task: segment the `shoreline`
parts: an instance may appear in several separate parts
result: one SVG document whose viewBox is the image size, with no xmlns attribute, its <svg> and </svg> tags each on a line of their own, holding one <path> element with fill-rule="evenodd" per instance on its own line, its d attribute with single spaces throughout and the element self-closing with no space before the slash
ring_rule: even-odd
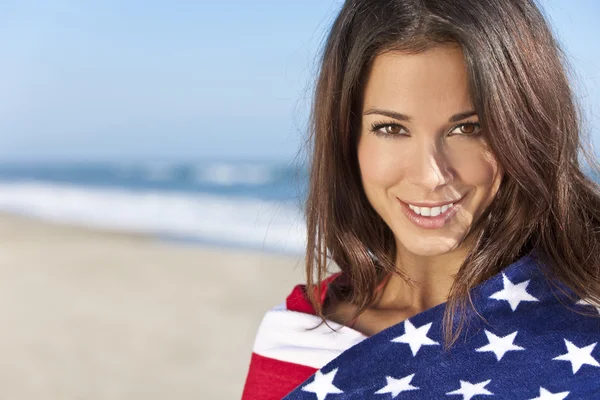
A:
<svg viewBox="0 0 600 400">
<path fill-rule="evenodd" d="M 240 397 L 257 328 L 264 312 L 283 301 L 294 286 L 303 281 L 302 256 L 163 240 L 152 235 L 86 228 L 43 221 L 20 215 L 0 213 L 0 300 L 4 305 L 0 310 L 0 350 L 4 356 L 0 364 L 0 393 L 2 397 L 25 399 L 51 398 L 120 399 L 143 398 L 151 400 L 168 398 L 191 399 L 204 398 L 227 399 Z"/>
</svg>

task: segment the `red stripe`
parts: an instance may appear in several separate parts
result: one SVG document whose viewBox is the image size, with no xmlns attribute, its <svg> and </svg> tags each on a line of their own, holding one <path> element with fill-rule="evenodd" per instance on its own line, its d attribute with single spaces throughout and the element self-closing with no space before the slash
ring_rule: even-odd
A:
<svg viewBox="0 0 600 400">
<path fill-rule="evenodd" d="M 279 400 L 293 390 L 316 372 L 316 368 L 278 360 L 253 353 L 241 400 Z M 306 285 L 296 285 L 286 300 L 286 310 L 315 315 L 315 311 L 308 299 L 306 293 Z M 341 274 L 337 273 L 325 279 L 321 284 L 321 292 L 320 301 L 323 305 L 330 283 Z"/>
<path fill-rule="evenodd" d="M 317 369 L 310 367 L 282 361 L 266 357 L 253 353 L 247 378 L 242 396 L 242 400 L 279 400 L 298 386 L 315 373 Z"/>
<path fill-rule="evenodd" d="M 307 297 L 306 292 L 306 285 L 296 285 L 286 300 L 286 308 L 290 311 L 294 311 L 314 315 L 316 314 L 314 309 Z M 335 273 L 321 282 L 321 288 L 320 305 L 324 303 L 329 285 L 332 282 L 342 273 Z"/>
</svg>

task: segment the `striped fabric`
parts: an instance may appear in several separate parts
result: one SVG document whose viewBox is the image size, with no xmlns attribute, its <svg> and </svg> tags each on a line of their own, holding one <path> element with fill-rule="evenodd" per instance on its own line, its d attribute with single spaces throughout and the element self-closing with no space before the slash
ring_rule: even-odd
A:
<svg viewBox="0 0 600 400">
<path fill-rule="evenodd" d="M 329 327 L 321 323 L 321 319 L 317 317 L 307 298 L 304 285 L 297 285 L 284 303 L 268 311 L 261 322 L 254 345 L 250 366 L 242 398 L 244 400 L 258 400 L 281 399 L 318 370 L 349 348 L 367 338 L 357 331 L 328 320 Z M 321 302 L 326 297 L 327 285 L 338 275 L 334 275 L 323 283 L 321 294 Z"/>
</svg>

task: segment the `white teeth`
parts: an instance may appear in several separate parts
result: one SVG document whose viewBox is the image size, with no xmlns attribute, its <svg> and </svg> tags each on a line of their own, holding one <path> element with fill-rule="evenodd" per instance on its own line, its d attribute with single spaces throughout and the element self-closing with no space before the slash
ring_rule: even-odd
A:
<svg viewBox="0 0 600 400">
<path fill-rule="evenodd" d="M 430 216 L 434 217 L 439 215 L 447 211 L 453 204 L 454 203 L 452 203 L 439 207 L 422 207 L 414 206 L 409 204 L 409 207 L 417 214 L 424 216 Z"/>
</svg>

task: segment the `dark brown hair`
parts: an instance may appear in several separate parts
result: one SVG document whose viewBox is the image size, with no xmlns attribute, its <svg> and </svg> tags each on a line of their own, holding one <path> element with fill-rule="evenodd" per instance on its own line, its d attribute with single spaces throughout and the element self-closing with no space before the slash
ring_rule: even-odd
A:
<svg viewBox="0 0 600 400">
<path fill-rule="evenodd" d="M 376 286 L 390 273 L 403 274 L 395 268 L 396 247 L 393 233 L 370 205 L 363 191 L 357 156 L 357 144 L 360 128 L 361 89 L 369 66 L 377 55 L 390 50 L 419 53 L 432 46 L 451 43 L 462 48 L 468 73 L 471 98 L 490 147 L 505 173 L 496 198 L 467 234 L 474 245 L 455 278 L 446 306 L 444 329 L 447 348 L 456 341 L 464 324 L 471 288 L 498 273 L 506 266 L 534 250 L 548 277 L 559 291 L 564 285 L 577 296 L 600 302 L 600 187 L 582 172 L 579 156 L 584 156 L 591 168 L 600 169 L 580 130 L 580 119 L 566 73 L 567 63 L 541 12 L 532 0 L 347 0 L 336 18 L 324 47 L 313 103 L 309 147 L 312 154 L 309 193 L 306 209 L 308 238 L 306 263 L 307 291 L 319 317 L 326 318 L 318 301 L 320 284 L 328 274 L 328 265 L 331 260 L 342 270 L 342 279 L 334 280 L 329 293 L 356 305 L 355 317 L 374 303 Z M 459 325 L 453 322 L 458 312 Z"/>
</svg>

